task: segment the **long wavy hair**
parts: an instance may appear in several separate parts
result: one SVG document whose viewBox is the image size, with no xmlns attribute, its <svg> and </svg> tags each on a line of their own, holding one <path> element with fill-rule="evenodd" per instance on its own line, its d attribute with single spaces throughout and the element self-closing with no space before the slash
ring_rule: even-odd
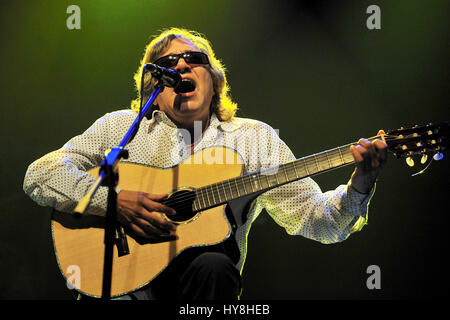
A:
<svg viewBox="0 0 450 320">
<path fill-rule="evenodd" d="M 214 112 L 219 119 L 223 121 L 231 121 L 237 110 L 237 105 L 233 102 L 229 93 L 230 89 L 226 77 L 226 69 L 220 60 L 216 58 L 210 42 L 202 35 L 197 32 L 179 28 L 171 28 L 163 31 L 157 36 L 146 46 L 144 55 L 141 61 L 138 69 L 134 77 L 138 98 L 132 101 L 131 106 L 132 110 L 138 111 L 142 101 L 146 102 L 154 89 L 155 81 L 152 77 L 150 72 L 146 73 L 142 80 L 142 71 L 145 64 L 153 62 L 160 57 L 162 53 L 166 51 L 172 40 L 179 38 L 192 42 L 196 46 L 204 53 L 208 55 L 210 65 L 205 66 L 209 71 L 212 77 L 214 94 L 211 105 L 211 112 Z M 141 91 L 141 81 L 144 85 Z"/>
</svg>

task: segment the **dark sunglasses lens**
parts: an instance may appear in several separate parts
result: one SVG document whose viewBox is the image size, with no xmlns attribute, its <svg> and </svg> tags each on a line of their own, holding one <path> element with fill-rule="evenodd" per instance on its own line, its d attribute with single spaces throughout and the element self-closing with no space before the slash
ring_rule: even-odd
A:
<svg viewBox="0 0 450 320">
<path fill-rule="evenodd" d="M 206 55 L 204 53 L 200 52 L 188 52 L 184 54 L 184 58 L 186 62 L 194 64 L 206 64 L 208 63 L 208 59 Z"/>
<path fill-rule="evenodd" d="M 185 52 L 185 53 L 178 55 L 175 54 L 162 57 L 156 60 L 154 63 L 155 64 L 162 67 L 166 68 L 170 68 L 176 66 L 180 57 L 181 57 L 187 62 L 185 63 L 196 64 L 209 64 L 209 61 L 207 55 L 201 52 Z"/>
<path fill-rule="evenodd" d="M 170 56 L 166 56 L 159 58 L 161 59 L 157 59 L 154 63 L 155 64 L 162 67 L 166 68 L 170 68 L 176 65 L 178 61 L 178 56 L 174 55 L 168 55 Z"/>
</svg>

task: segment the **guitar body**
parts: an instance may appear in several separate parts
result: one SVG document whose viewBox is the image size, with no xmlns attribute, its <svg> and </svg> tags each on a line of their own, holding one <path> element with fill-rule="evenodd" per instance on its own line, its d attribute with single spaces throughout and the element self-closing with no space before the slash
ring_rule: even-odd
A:
<svg viewBox="0 0 450 320">
<path fill-rule="evenodd" d="M 133 238 L 127 235 L 129 254 L 118 257 L 117 247 L 114 245 L 114 256 L 112 273 L 111 296 L 120 296 L 138 289 L 147 284 L 166 268 L 173 259 L 188 248 L 211 246 L 222 243 L 230 237 L 232 229 L 225 212 L 225 204 L 194 214 L 192 218 L 178 223 L 177 230 L 178 240 L 158 243 L 139 243 Z M 228 179 L 240 176 L 243 168 L 242 160 L 235 151 L 222 147 L 215 147 L 200 151 L 178 165 L 170 168 L 159 168 L 123 162 L 118 165 L 119 179 L 118 186 L 122 189 L 158 194 L 170 193 L 185 189 L 193 189 Z M 85 215 L 77 219 L 71 214 L 55 212 L 52 221 L 52 233 L 55 252 L 60 269 L 66 279 L 73 280 L 74 270 L 78 270 L 78 291 L 89 296 L 100 297 L 102 293 L 102 288 L 104 253 L 104 218 L 91 215 Z M 89 172 L 96 176 L 98 168 Z"/>
</svg>

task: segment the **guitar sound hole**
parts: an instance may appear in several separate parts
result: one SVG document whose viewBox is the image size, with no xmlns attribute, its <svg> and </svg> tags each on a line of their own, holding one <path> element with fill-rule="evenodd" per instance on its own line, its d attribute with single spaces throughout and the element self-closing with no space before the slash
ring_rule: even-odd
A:
<svg viewBox="0 0 450 320">
<path fill-rule="evenodd" d="M 175 222 L 183 222 L 189 220 L 195 216 L 192 209 L 193 202 L 195 198 L 195 193 L 190 190 L 181 190 L 175 192 L 168 197 L 163 203 L 168 206 L 172 208 L 176 211 L 176 216 L 168 216 L 169 219 Z"/>
</svg>

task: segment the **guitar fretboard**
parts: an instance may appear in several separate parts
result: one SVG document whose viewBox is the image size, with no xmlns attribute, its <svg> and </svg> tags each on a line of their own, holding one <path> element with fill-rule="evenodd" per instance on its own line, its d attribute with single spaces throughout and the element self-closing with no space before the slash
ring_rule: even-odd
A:
<svg viewBox="0 0 450 320">
<path fill-rule="evenodd" d="M 282 185 L 304 178 L 347 165 L 355 162 L 349 147 L 355 143 L 353 143 L 304 157 L 291 162 L 245 175 L 206 186 L 195 190 L 195 199 L 193 205 L 193 212 L 202 211 L 225 203 L 228 201 L 256 193 L 263 192 Z"/>
</svg>

